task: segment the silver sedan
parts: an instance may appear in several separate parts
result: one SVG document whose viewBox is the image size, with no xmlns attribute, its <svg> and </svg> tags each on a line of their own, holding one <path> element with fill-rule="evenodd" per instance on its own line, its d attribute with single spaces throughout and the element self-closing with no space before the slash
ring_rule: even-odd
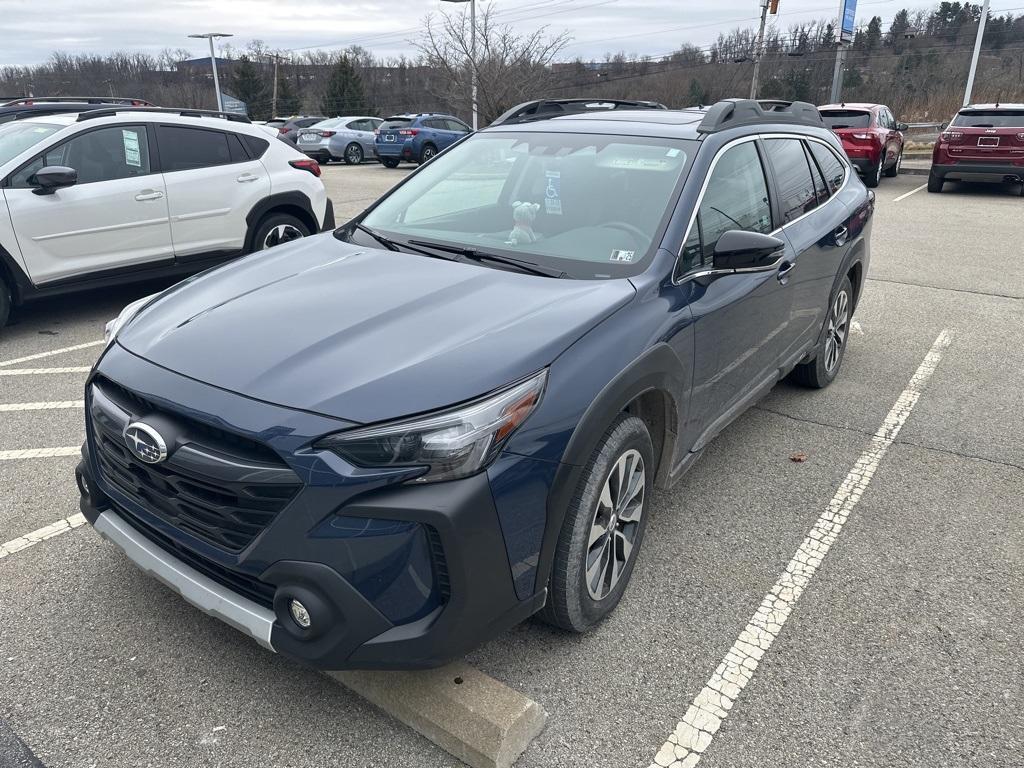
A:
<svg viewBox="0 0 1024 768">
<path fill-rule="evenodd" d="M 375 159 L 374 131 L 383 122 L 380 118 L 365 116 L 349 116 L 332 118 L 300 132 L 298 139 L 298 148 L 303 152 L 323 162 L 331 160 L 343 159 L 347 164 L 359 164 L 365 159 Z"/>
</svg>

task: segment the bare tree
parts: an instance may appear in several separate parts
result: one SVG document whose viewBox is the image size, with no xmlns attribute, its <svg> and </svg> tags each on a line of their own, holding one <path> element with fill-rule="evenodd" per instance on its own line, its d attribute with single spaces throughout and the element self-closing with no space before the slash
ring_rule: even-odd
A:
<svg viewBox="0 0 1024 768">
<path fill-rule="evenodd" d="M 410 42 L 421 54 L 425 64 L 439 75 L 429 87 L 435 97 L 458 106 L 460 112 L 467 115 L 471 110 L 471 73 L 475 67 L 478 86 L 478 105 L 482 122 L 489 122 L 516 104 L 550 93 L 551 77 L 549 66 L 571 39 L 566 31 L 550 36 L 546 26 L 526 34 L 517 33 L 510 25 L 495 22 L 493 5 L 487 4 L 477 16 L 476 31 L 477 57 L 471 65 L 471 24 L 469 14 L 464 12 L 432 14 L 425 18 L 423 31 L 419 39 Z"/>
</svg>

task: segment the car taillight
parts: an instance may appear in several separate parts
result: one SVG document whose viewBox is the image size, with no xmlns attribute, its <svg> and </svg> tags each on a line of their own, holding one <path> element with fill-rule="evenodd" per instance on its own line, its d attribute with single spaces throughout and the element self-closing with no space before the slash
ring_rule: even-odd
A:
<svg viewBox="0 0 1024 768">
<path fill-rule="evenodd" d="M 872 138 L 872 134 L 868 133 L 852 133 L 852 137 L 859 140 L 869 140 Z"/>
<path fill-rule="evenodd" d="M 403 129 L 399 131 L 399 135 L 406 136 L 415 136 L 419 133 L 419 129 Z"/>
<path fill-rule="evenodd" d="M 288 132 L 288 128 L 284 126 L 280 126 L 278 129 L 280 134 L 284 134 Z"/>
<path fill-rule="evenodd" d="M 289 161 L 289 164 L 294 168 L 308 172 L 317 177 L 321 177 L 321 168 L 317 161 L 310 159 L 298 159 Z"/>
<path fill-rule="evenodd" d="M 327 138 L 335 135 L 336 133 L 335 131 L 327 130 L 323 130 L 319 132 L 320 136 L 323 137 Z"/>
<path fill-rule="evenodd" d="M 956 131 L 942 133 L 940 137 L 942 141 L 949 143 L 956 143 L 962 140 L 964 135 L 962 132 Z"/>
</svg>

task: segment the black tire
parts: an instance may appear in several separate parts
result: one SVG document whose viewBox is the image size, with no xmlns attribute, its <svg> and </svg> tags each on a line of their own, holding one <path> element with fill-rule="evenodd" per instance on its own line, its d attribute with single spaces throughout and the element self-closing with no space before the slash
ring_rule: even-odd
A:
<svg viewBox="0 0 1024 768">
<path fill-rule="evenodd" d="M 400 160 L 395 158 L 381 158 L 381 162 L 385 167 L 390 168 L 396 168 L 399 166 Z"/>
<path fill-rule="evenodd" d="M 12 295 L 9 287 L 2 276 L 0 276 L 0 330 L 4 327 L 9 317 L 12 301 Z"/>
<path fill-rule="evenodd" d="M 879 186 L 882 173 L 882 164 L 880 160 L 878 165 L 869 168 L 864 175 L 864 183 L 869 188 L 875 188 Z"/>
<path fill-rule="evenodd" d="M 351 142 L 345 149 L 343 156 L 344 162 L 349 165 L 358 165 L 362 163 L 364 158 L 364 153 L 362 148 L 357 142 Z"/>
<path fill-rule="evenodd" d="M 438 154 L 437 147 L 429 143 L 423 146 L 419 159 L 419 164 L 425 164 Z"/>
<path fill-rule="evenodd" d="M 903 156 L 903 151 L 901 150 L 896 160 L 891 167 L 885 170 L 884 175 L 888 178 L 896 178 L 899 174 L 900 169 Z"/>
<path fill-rule="evenodd" d="M 264 217 L 255 228 L 251 249 L 253 252 L 262 250 L 306 237 L 310 235 L 309 227 L 299 219 L 289 214 L 283 213 L 271 213 Z"/>
<path fill-rule="evenodd" d="M 933 172 L 930 171 L 927 184 L 927 191 L 930 193 L 941 193 L 944 185 L 944 179 Z"/>
<path fill-rule="evenodd" d="M 563 522 L 554 557 L 547 602 L 537 617 L 548 623 L 572 632 L 583 632 L 607 616 L 618 604 L 627 586 L 640 551 L 649 511 L 645 508 L 651 492 L 654 470 L 652 441 L 644 422 L 637 417 L 621 414 L 606 431 L 584 470 Z M 608 499 L 618 500 L 621 490 L 634 494 L 617 508 L 614 503 L 609 508 L 600 503 L 607 484 L 609 490 Z M 622 460 L 625 473 L 636 485 L 625 482 L 625 490 L 612 475 Z M 617 576 L 613 577 L 611 557 L 624 552 Z M 591 535 L 603 516 L 606 532 L 594 539 Z M 636 521 L 619 521 L 618 514 L 636 515 Z M 588 559 L 596 576 L 588 586 Z M 635 462 L 639 455 L 642 477 L 635 472 Z M 614 528 L 610 538 L 614 551 L 609 544 L 608 530 Z M 627 553 L 624 548 L 628 540 L 631 546 Z M 599 594 L 595 600 L 594 583 Z"/>
<path fill-rule="evenodd" d="M 823 388 L 832 383 L 839 373 L 849 338 L 853 312 L 853 290 L 849 277 L 845 277 L 829 304 L 823 332 L 813 359 L 795 367 L 790 376 L 794 382 L 810 388 Z M 837 334 L 842 334 L 838 346 L 838 351 L 834 352 Z M 838 308 L 842 305 L 842 313 Z"/>
</svg>

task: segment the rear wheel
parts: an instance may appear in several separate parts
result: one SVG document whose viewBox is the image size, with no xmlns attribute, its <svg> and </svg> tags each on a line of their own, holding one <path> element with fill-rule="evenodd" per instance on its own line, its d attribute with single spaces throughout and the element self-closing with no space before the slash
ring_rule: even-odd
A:
<svg viewBox="0 0 1024 768">
<path fill-rule="evenodd" d="M 346 147 L 344 155 L 344 160 L 346 164 L 353 165 L 358 165 L 363 162 L 364 154 L 360 145 L 353 142 Z"/>
<path fill-rule="evenodd" d="M 844 357 L 848 339 L 853 308 L 852 284 L 847 276 L 840 286 L 830 305 L 824 329 L 814 359 L 795 367 L 791 375 L 792 379 L 802 385 L 814 388 L 823 388 L 829 385 L 837 376 Z"/>
<path fill-rule="evenodd" d="M 944 185 L 944 179 L 936 174 L 932 170 L 929 174 L 927 185 L 927 191 L 930 193 L 941 193 Z"/>
<path fill-rule="evenodd" d="M 421 165 L 426 163 L 438 154 L 437 148 L 431 144 L 427 144 L 422 148 L 419 162 Z"/>
<path fill-rule="evenodd" d="M 901 169 L 903 155 L 903 151 L 901 150 L 894 164 L 885 171 L 885 176 L 889 178 L 894 178 L 898 176 Z"/>
<path fill-rule="evenodd" d="M 307 226 L 299 219 L 289 214 L 275 213 L 264 218 L 257 227 L 253 240 L 253 251 L 259 251 L 278 246 L 308 236 L 310 232 Z"/>
<path fill-rule="evenodd" d="M 400 162 L 397 158 L 382 158 L 381 162 L 385 167 L 390 168 L 397 168 Z"/>
<path fill-rule="evenodd" d="M 11 290 L 1 275 L 0 278 L 0 328 L 3 328 L 8 319 L 12 303 Z"/>
<path fill-rule="evenodd" d="M 641 546 L 646 524 L 646 502 L 651 491 L 654 470 L 652 441 L 644 422 L 637 417 L 621 414 L 608 429 L 585 467 L 576 492 L 569 505 L 558 540 L 549 585 L 548 602 L 538 616 L 544 621 L 570 631 L 583 632 L 608 615 L 618 604 L 627 586 Z"/>
<path fill-rule="evenodd" d="M 864 175 L 864 182 L 867 187 L 872 188 L 879 186 L 882 173 L 882 163 L 881 159 L 876 166 L 868 168 L 867 172 Z"/>
</svg>

